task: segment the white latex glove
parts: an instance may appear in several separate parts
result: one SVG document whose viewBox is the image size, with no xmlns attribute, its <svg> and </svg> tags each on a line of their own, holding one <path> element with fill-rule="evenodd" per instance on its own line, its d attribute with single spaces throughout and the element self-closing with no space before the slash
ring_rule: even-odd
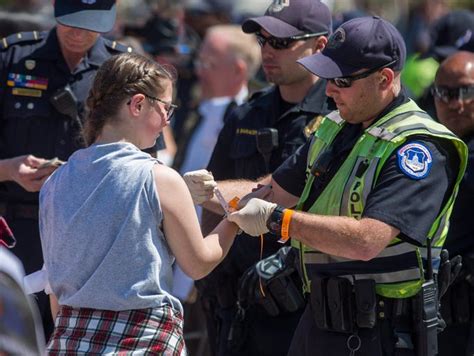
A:
<svg viewBox="0 0 474 356">
<path fill-rule="evenodd" d="M 277 206 L 277 204 L 268 202 L 257 198 L 252 198 L 244 208 L 230 214 L 227 218 L 228 220 L 237 224 L 243 231 L 252 236 L 258 236 L 269 231 L 266 225 L 268 219 L 273 211 Z"/>
<path fill-rule="evenodd" d="M 187 185 L 192 197 L 194 204 L 201 204 L 212 199 L 213 195 L 213 191 L 217 184 L 214 179 L 212 173 L 204 169 L 200 169 L 202 170 L 191 171 L 184 174 L 183 177 L 184 180 Z"/>
</svg>

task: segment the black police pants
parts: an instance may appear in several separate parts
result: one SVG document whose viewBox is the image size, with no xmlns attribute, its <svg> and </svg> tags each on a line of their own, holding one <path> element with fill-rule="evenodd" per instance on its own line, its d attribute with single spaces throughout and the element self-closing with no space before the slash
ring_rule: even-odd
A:
<svg viewBox="0 0 474 356">
<path fill-rule="evenodd" d="M 11 250 L 21 261 L 24 267 L 26 275 L 41 269 L 43 265 L 43 258 L 39 233 L 38 220 L 34 219 L 20 218 L 12 218 L 7 215 L 6 218 L 9 225 L 17 241 L 16 246 Z M 54 327 L 54 323 L 52 319 L 50 307 L 49 298 L 43 291 L 35 295 L 35 300 L 37 304 L 42 321 L 45 335 L 45 340 L 47 341 L 52 333 Z"/>
<path fill-rule="evenodd" d="M 438 356 L 450 356 L 454 355 L 459 356 L 470 356 L 474 355 L 474 322 L 469 323 L 448 325 L 438 336 Z"/>
<path fill-rule="evenodd" d="M 301 316 L 302 310 L 273 317 L 268 315 L 261 307 L 253 307 L 247 310 L 246 317 L 239 325 L 233 325 L 233 319 L 237 310 L 235 307 L 224 308 L 216 307 L 212 317 L 207 312 L 208 322 L 213 320 L 214 324 L 209 328 L 215 332 L 208 332 L 210 343 L 217 342 L 212 346 L 216 356 L 232 356 L 236 355 L 255 356 L 284 356 L 287 354 L 293 335 L 294 330 Z M 242 330 L 235 330 L 234 335 L 238 335 L 233 342 L 229 342 L 229 333 L 232 326 Z M 212 339 L 213 334 L 217 336 L 217 340 Z"/>
<path fill-rule="evenodd" d="M 310 305 L 308 304 L 301 318 L 293 338 L 288 354 L 290 356 L 336 356 L 351 355 L 351 350 L 348 344 L 354 349 L 359 345 L 359 340 L 350 334 L 327 331 L 318 328 L 315 324 Z M 374 328 L 370 329 L 359 329 L 357 335 L 360 340 L 360 348 L 353 354 L 363 356 L 367 355 L 376 356 L 415 356 L 414 350 L 403 350 L 395 349 L 395 344 L 397 340 L 391 322 L 387 319 L 385 320 L 378 320 Z"/>
</svg>

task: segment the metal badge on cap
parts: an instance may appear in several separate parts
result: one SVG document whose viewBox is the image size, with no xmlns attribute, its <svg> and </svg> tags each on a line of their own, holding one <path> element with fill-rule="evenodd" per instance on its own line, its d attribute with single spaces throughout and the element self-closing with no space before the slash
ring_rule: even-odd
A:
<svg viewBox="0 0 474 356">
<path fill-rule="evenodd" d="M 331 49 L 335 49 L 340 47 L 345 41 L 346 37 L 346 33 L 344 29 L 342 28 L 338 28 L 330 37 L 326 46 L 327 48 Z"/>
<path fill-rule="evenodd" d="M 268 11 L 271 12 L 277 12 L 282 11 L 285 7 L 289 7 L 290 5 L 290 0 L 274 0 L 272 4 L 269 6 Z"/>
</svg>

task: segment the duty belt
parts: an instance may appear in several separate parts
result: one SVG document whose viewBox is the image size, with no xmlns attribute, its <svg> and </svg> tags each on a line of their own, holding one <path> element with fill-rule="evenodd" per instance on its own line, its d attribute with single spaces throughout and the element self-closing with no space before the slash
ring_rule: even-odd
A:
<svg viewBox="0 0 474 356">
<path fill-rule="evenodd" d="M 10 203 L 0 202 L 0 216 L 4 216 L 8 219 L 30 219 L 37 220 L 38 216 L 39 208 L 37 204 L 30 204 Z"/>
</svg>

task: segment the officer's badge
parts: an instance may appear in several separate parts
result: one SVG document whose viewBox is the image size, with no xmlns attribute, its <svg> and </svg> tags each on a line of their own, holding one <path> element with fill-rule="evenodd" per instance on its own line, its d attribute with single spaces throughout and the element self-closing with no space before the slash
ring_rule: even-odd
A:
<svg viewBox="0 0 474 356">
<path fill-rule="evenodd" d="M 419 142 L 414 142 L 407 144 L 400 148 L 397 153 L 398 159 L 398 165 L 402 172 L 411 178 L 417 180 L 425 178 L 428 175 L 432 165 L 432 155 L 429 149 L 423 144 Z"/>
<path fill-rule="evenodd" d="M 34 60 L 26 60 L 25 63 L 25 67 L 29 70 L 33 70 L 36 66 L 36 61 Z"/>
<path fill-rule="evenodd" d="M 309 138 L 319 127 L 322 121 L 323 117 L 322 115 L 319 115 L 315 117 L 304 127 L 304 131 L 303 131 L 306 137 Z"/>
<path fill-rule="evenodd" d="M 268 9 L 268 12 L 273 13 L 281 11 L 286 7 L 289 7 L 290 5 L 290 0 L 274 0 Z"/>
<path fill-rule="evenodd" d="M 469 29 L 461 36 L 456 40 L 455 44 L 456 48 L 460 48 L 465 45 L 465 44 L 470 42 L 473 36 L 473 32 Z"/>
<path fill-rule="evenodd" d="M 326 46 L 326 48 L 331 49 L 336 49 L 338 48 L 345 42 L 346 36 L 345 30 L 342 28 L 338 28 L 330 37 Z"/>
</svg>

